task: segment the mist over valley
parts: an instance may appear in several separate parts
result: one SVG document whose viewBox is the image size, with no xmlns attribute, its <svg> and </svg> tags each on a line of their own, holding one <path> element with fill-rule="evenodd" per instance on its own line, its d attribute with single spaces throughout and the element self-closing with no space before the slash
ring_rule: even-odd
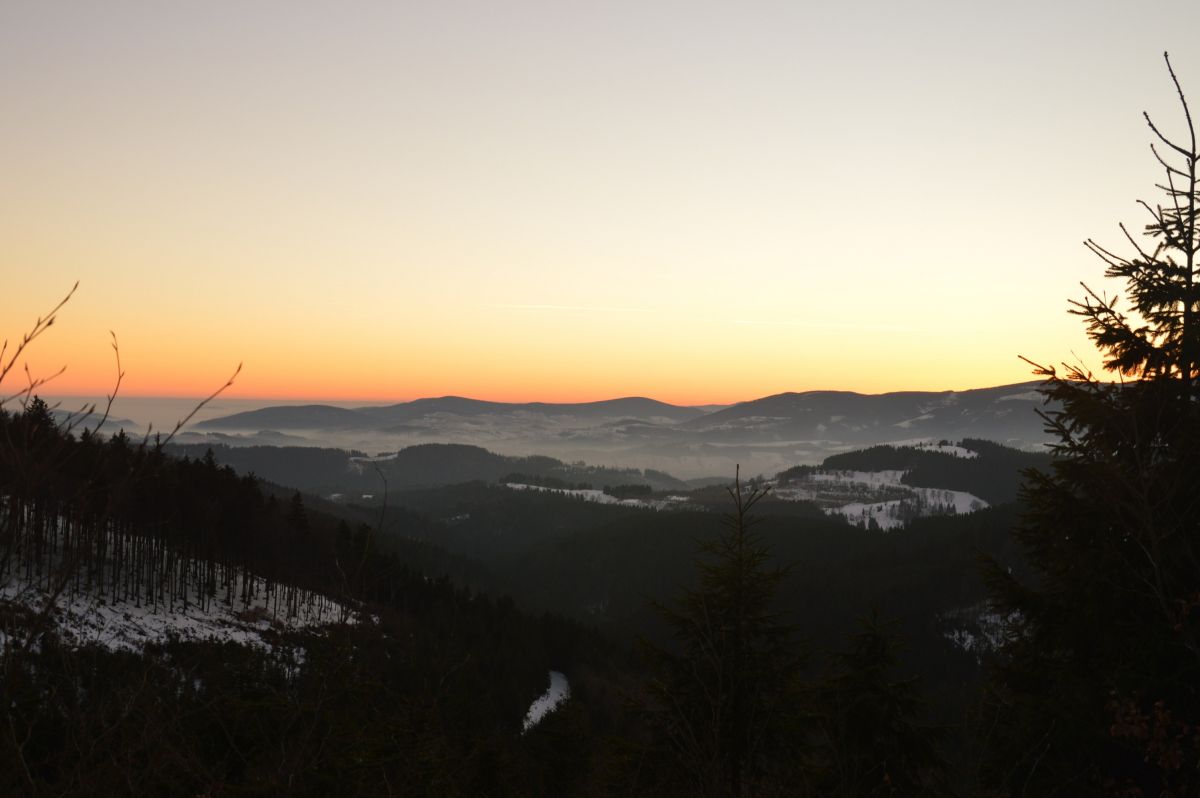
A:
<svg viewBox="0 0 1200 798">
<path fill-rule="evenodd" d="M 425 443 L 455 443 L 482 447 L 498 454 L 516 456 L 543 455 L 602 466 L 661 470 L 683 479 L 730 477 L 739 464 L 745 474 L 772 474 L 794 465 L 818 463 L 828 455 L 876 444 L 984 438 L 1022 449 L 1036 449 L 1048 440 L 1038 410 L 1046 410 L 1033 382 L 982 389 L 935 392 L 901 392 L 872 395 L 835 391 L 784 393 L 727 406 L 684 407 L 638 398 L 572 404 L 487 402 L 450 396 L 391 405 L 271 404 L 228 414 L 207 408 L 206 417 L 188 426 L 176 439 L 182 443 L 220 443 L 232 446 L 263 445 L 332 447 L 378 455 Z"/>
</svg>

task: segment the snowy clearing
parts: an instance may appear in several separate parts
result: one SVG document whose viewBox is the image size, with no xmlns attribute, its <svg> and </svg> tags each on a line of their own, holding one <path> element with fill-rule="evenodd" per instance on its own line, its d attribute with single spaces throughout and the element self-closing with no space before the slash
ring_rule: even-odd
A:
<svg viewBox="0 0 1200 798">
<path fill-rule="evenodd" d="M 852 524 L 869 529 L 873 524 L 886 531 L 903 527 L 914 518 L 933 515 L 969 513 L 987 507 L 987 502 L 967 492 L 944 489 L 908 486 L 901 481 L 906 471 L 896 470 L 866 471 L 837 470 L 812 473 L 799 483 L 774 491 L 780 499 L 815 501 L 828 515 L 840 515 Z"/>
<path fill-rule="evenodd" d="M 596 489 L 570 489 L 554 488 L 518 483 L 504 483 L 507 488 L 514 490 L 521 490 L 551 493 L 570 496 L 597 503 L 660 510 L 670 507 L 679 508 L 683 502 L 688 501 L 687 497 L 675 495 L 668 496 L 663 499 L 621 499 Z"/>
<path fill-rule="evenodd" d="M 967 459 L 973 459 L 978 457 L 978 453 L 974 451 L 958 445 L 950 444 L 920 443 L 914 446 L 915 449 L 946 454 L 956 457 Z"/>
<path fill-rule="evenodd" d="M 905 471 L 899 470 L 864 471 L 839 470 L 817 472 L 811 475 L 810 480 L 817 482 L 830 482 L 846 484 L 858 484 L 870 486 L 883 486 L 904 487 L 901 481 Z"/>
<path fill-rule="evenodd" d="M 10 575 L 0 589 L 0 603 L 23 607 L 34 613 L 48 611 L 53 618 L 55 628 L 65 642 L 75 646 L 97 644 L 110 650 L 139 652 L 148 644 L 164 642 L 170 638 L 192 641 L 229 642 L 271 648 L 264 635 L 311 629 L 338 623 L 358 623 L 358 614 L 340 603 L 319 594 L 302 593 L 304 599 L 283 612 L 274 612 L 272 606 L 287 587 L 276 584 L 268 588 L 262 577 L 254 577 L 247 587 L 247 596 L 236 595 L 229 604 L 220 596 L 201 602 L 195 590 L 191 590 L 186 602 L 180 597 L 155 603 L 117 599 L 110 594 L 101 597 L 96 591 L 72 593 L 64 590 L 52 601 L 45 579 L 31 585 L 16 575 Z"/>
</svg>

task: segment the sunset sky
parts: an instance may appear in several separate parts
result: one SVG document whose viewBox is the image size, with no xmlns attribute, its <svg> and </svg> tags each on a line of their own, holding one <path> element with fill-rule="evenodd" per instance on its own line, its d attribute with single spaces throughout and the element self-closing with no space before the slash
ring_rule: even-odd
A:
<svg viewBox="0 0 1200 798">
<path fill-rule="evenodd" d="M 1143 109 L 1176 134 L 1183 121 L 1160 54 L 1165 50 L 1200 108 L 1200 2 L 921 2 L 449 2 L 2 3 L 0 23 L 0 336 L 15 339 L 79 280 L 79 291 L 32 350 L 35 374 L 68 366 L 54 393 L 99 394 L 113 383 L 109 330 L 117 332 L 130 395 L 202 395 L 245 362 L 232 396 L 397 401 L 446 393 L 501 400 L 575 401 L 641 394 L 677 403 L 731 402 L 789 390 L 959 390 L 1030 379 L 1018 354 L 1045 361 L 1095 360 L 1078 321 L 1064 312 L 1081 279 L 1101 288 L 1103 267 L 1080 243 L 1089 236 L 1120 249 L 1119 221 L 1142 225 L 1135 199 L 1158 199 Z"/>
</svg>

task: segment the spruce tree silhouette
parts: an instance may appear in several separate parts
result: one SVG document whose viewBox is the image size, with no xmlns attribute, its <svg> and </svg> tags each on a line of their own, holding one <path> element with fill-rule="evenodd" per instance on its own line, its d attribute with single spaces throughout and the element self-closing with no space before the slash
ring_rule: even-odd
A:
<svg viewBox="0 0 1200 798">
<path fill-rule="evenodd" d="M 1102 381 L 1081 366 L 1033 366 L 1047 379 L 1042 394 L 1062 407 L 1043 415 L 1056 440 L 1050 471 L 1029 473 L 1023 494 L 1030 510 L 1016 533 L 1037 578 L 1024 584 L 992 562 L 987 569 L 997 611 L 1011 620 L 1009 636 L 985 700 L 982 721 L 990 753 L 983 772 L 984 781 L 1008 794 L 1099 794 L 1192 795 L 1200 788 L 1200 586 L 1200 424 L 1197 417 L 1197 268 L 1200 152 L 1189 107 L 1169 59 L 1164 55 L 1188 130 L 1183 145 L 1166 137 L 1147 115 L 1147 122 L 1156 140 L 1151 150 L 1166 174 L 1160 204 L 1139 203 L 1149 216 L 1143 243 L 1121 227 L 1134 254 L 1123 258 L 1089 239 L 1085 244 L 1107 263 L 1106 276 L 1123 280 L 1131 311 L 1122 311 L 1116 297 L 1090 290 L 1068 310 L 1082 318 L 1107 367 L 1122 379 L 1116 383 Z"/>
<path fill-rule="evenodd" d="M 667 775 L 659 791 L 696 796 L 740 796 L 765 794 L 787 780 L 787 771 L 799 761 L 791 732 L 799 715 L 797 675 L 804 658 L 793 641 L 794 630 L 772 606 L 784 570 L 768 567 L 769 552 L 753 528 L 757 521 L 750 513 L 768 489 L 745 490 L 737 478 L 729 491 L 735 511 L 723 519 L 723 532 L 700 546 L 699 588 L 685 591 L 675 606 L 654 605 L 669 626 L 677 645 L 673 650 L 645 644 L 656 670 L 643 709 L 660 745 Z"/>
<path fill-rule="evenodd" d="M 931 797 L 950 795 L 945 776 L 945 765 L 938 750 L 936 730 L 920 721 L 925 708 L 917 678 L 896 680 L 892 677 L 900 641 L 874 611 L 860 620 L 858 631 L 852 636 L 846 649 L 834 655 L 830 674 L 815 687 L 813 706 L 821 747 L 813 777 L 818 795 L 839 797 L 919 795 Z"/>
</svg>

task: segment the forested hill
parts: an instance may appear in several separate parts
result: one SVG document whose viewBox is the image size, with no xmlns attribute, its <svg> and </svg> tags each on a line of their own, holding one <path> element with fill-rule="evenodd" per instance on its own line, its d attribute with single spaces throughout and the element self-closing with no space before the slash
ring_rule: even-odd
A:
<svg viewBox="0 0 1200 798">
<path fill-rule="evenodd" d="M 229 466 L 241 474 L 253 474 L 273 482 L 302 490 L 326 493 L 378 492 L 383 486 L 382 476 L 390 489 L 428 488 L 474 481 L 492 482 L 511 476 L 527 481 L 548 482 L 568 486 L 584 484 L 598 488 L 608 485 L 646 484 L 657 490 L 685 490 L 688 484 L 665 473 L 651 469 L 619 469 L 566 463 L 555 458 L 535 455 L 521 457 L 496 454 L 478 446 L 458 444 L 421 444 L 407 447 L 395 453 L 371 458 L 359 452 L 327 448 L 257 446 L 243 447 L 199 444 L 174 444 L 167 448 L 180 456 L 203 457 L 210 449 L 218 463 Z"/>
<path fill-rule="evenodd" d="M 56 549 L 91 552 L 79 571 L 64 572 L 82 593 L 105 584 L 104 604 L 133 613 L 138 602 L 201 599 L 251 615 L 256 585 L 302 601 L 324 595 L 356 610 L 361 621 L 311 633 L 263 623 L 268 648 L 168 639 L 137 653 L 74 646 L 34 611 L 12 622 L 13 605 L 0 607 L 8 639 L 40 639 L 8 660 L 0 698 L 16 708 L 6 735 L 28 735 L 32 745 L 8 745 L 0 773 L 0 793 L 33 786 L 68 793 L 90 776 L 100 792 L 123 793 L 122 779 L 136 778 L 141 794 L 200 795 L 223 783 L 265 795 L 285 792 L 290 779 L 312 794 L 538 795 L 660 794 L 655 788 L 602 790 L 615 773 L 630 785 L 640 778 L 642 759 L 629 758 L 630 742 L 646 738 L 645 716 L 629 709 L 626 697 L 641 690 L 647 667 L 624 653 L 635 633 L 664 645 L 671 638 L 654 603 L 696 585 L 695 546 L 722 528 L 714 511 L 664 511 L 588 502 L 552 491 L 514 490 L 493 481 L 392 491 L 385 512 L 306 499 L 221 465 L 214 451 L 186 458 L 124 438 L 68 437 L 46 416 L 0 417 L 0 491 L 6 498 L 6 533 L 17 534 L 0 588 L 37 573 L 50 586 L 54 573 L 38 569 Z M 978 678 L 977 657 L 950 638 L 974 622 L 986 593 L 973 563 L 981 550 L 1008 564 L 1004 541 L 1017 509 L 1011 505 L 961 517 L 922 519 L 899 536 L 855 529 L 805 503 L 767 499 L 758 531 L 770 557 L 764 564 L 787 571 L 773 603 L 814 647 L 806 684 L 818 685 L 817 669 L 871 606 L 887 606 L 910 644 L 899 664 L 903 673 L 922 672 L 939 717 L 954 718 L 960 707 L 958 692 Z M 544 687 L 548 668 L 570 678 L 571 700 L 528 736 L 521 733 L 522 712 Z M 481 567 L 517 601 L 467 591 L 424 567 L 451 558 Z M 414 462 L 514 462 L 471 447 L 418 447 Z M 401 480 L 403 456 L 372 461 L 351 454 L 298 450 L 293 453 L 363 466 L 363 478 L 378 479 L 375 466 Z M 105 717 L 130 706 L 138 719 L 106 735 Z M 575 477 L 550 458 L 524 458 L 525 468 Z M 897 466 L 881 449 L 843 467 Z M 727 493 L 698 491 L 694 506 L 709 507 L 708 493 L 728 507 Z M 70 518 L 70 540 L 54 536 L 55 518 Z M 71 704 L 46 703 L 45 695 L 82 696 Z M 83 739 L 90 754 L 65 753 Z"/>
<path fill-rule="evenodd" d="M 323 405 L 273 406 L 204 421 L 195 425 L 201 429 L 370 429 L 379 430 L 439 415 L 472 416 L 492 415 L 505 416 L 535 415 L 583 419 L 633 418 L 674 423 L 700 417 L 707 409 L 673 405 L 642 397 L 631 397 L 583 403 L 510 403 L 479 400 L 454 396 L 435 398 L 425 398 L 393 405 L 346 408 Z"/>
<path fill-rule="evenodd" d="M 603 684 L 609 646 L 577 625 L 548 615 L 535 618 L 519 611 L 511 600 L 475 594 L 413 567 L 415 544 L 402 533 L 384 543 L 368 525 L 353 525 L 307 506 L 298 493 L 281 499 L 211 458 L 181 458 L 124 437 L 71 436 L 58 427 L 45 404 L 35 401 L 24 414 L 0 413 L 0 695 L 8 717 L 0 732 L 0 795 L 91 795 L 304 794 L 498 795 L 560 792 L 544 759 L 530 759 L 520 733 L 526 708 L 545 688 L 548 668 L 570 671 L 586 655 L 592 684 Z M 61 607 L 132 618 L 154 617 L 159 627 L 179 618 L 179 629 L 115 646 L 105 629 L 93 627 L 85 639 L 65 632 Z M 249 645 L 198 638 L 187 632 L 184 612 L 189 608 L 236 617 L 261 642 Z M 286 623 L 309 605 L 333 605 L 342 618 L 310 631 Z M 574 716 L 587 724 L 586 687 L 577 682 Z"/>
<path fill-rule="evenodd" d="M 1018 450 L 985 440 L 966 438 L 959 443 L 966 456 L 936 448 L 884 445 L 828 456 L 822 463 L 821 470 L 877 471 L 894 470 L 906 471 L 901 482 L 911 486 L 963 491 L 981 497 L 992 505 L 1015 501 L 1027 469 L 1049 470 L 1051 459 L 1050 453 Z M 779 475 L 783 480 L 802 471 L 810 471 L 812 467 L 801 467 L 783 472 Z"/>
<path fill-rule="evenodd" d="M 0 553 L 0 579 L 15 575 L 53 586 L 54 568 L 70 566 L 72 582 L 96 585 L 136 598 L 171 589 L 183 591 L 187 580 L 196 580 L 212 594 L 210 564 L 219 564 L 231 580 L 248 573 L 343 600 L 362 602 L 387 600 L 442 576 L 453 558 L 426 543 L 436 522 L 404 508 L 390 508 L 386 540 L 365 522 L 378 519 L 378 513 L 311 500 L 325 508 L 342 511 L 336 515 L 310 505 L 297 491 L 277 487 L 218 463 L 211 453 L 199 458 L 176 456 L 147 442 L 134 442 L 121 433 L 108 439 L 85 432 L 77 438 L 61 430 L 40 404 L 23 415 L 0 414 L 0 490 L 3 530 L 10 546 Z M 156 586 L 161 580 L 172 580 L 173 587 Z"/>
</svg>

